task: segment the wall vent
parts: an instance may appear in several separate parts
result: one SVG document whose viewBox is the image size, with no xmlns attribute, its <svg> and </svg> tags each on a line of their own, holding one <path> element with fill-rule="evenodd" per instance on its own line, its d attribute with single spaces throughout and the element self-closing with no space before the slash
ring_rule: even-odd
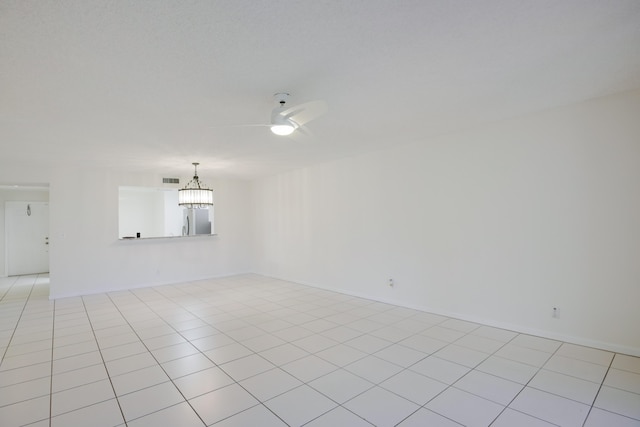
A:
<svg viewBox="0 0 640 427">
<path fill-rule="evenodd" d="M 166 184 L 179 184 L 179 178 L 163 178 L 163 183 Z"/>
</svg>

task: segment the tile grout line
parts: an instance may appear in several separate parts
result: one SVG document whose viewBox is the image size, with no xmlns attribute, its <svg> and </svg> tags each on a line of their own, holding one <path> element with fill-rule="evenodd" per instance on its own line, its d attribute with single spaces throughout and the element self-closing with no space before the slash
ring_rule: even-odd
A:
<svg viewBox="0 0 640 427">
<path fill-rule="evenodd" d="M 582 426 L 584 426 L 590 415 L 597 399 L 597 398 L 601 391 L 608 374 L 611 369 L 617 353 L 614 353 L 613 356 L 610 361 L 606 371 L 599 386 L 598 390 L 596 393 L 590 406 L 584 421 L 583 420 Z"/>
<path fill-rule="evenodd" d="M 54 298 L 53 303 L 52 328 L 51 339 L 51 352 L 50 375 L 50 380 L 49 403 L 49 427 L 52 427 L 53 414 L 52 410 L 53 398 L 53 378 L 54 374 L 53 370 L 54 360 L 55 338 L 55 330 L 56 308 L 56 301 Z"/>
<path fill-rule="evenodd" d="M 107 374 L 108 379 L 114 394 L 114 398 L 115 398 L 123 420 L 127 426 L 127 421 L 125 417 L 119 400 L 117 395 L 110 375 L 109 374 L 105 360 L 94 329 L 92 320 L 86 305 L 85 297 L 81 295 L 80 299 L 82 302 L 83 307 L 93 336 L 100 355 L 101 360 Z M 103 402 L 97 402 L 93 404 L 102 403 Z"/>
<path fill-rule="evenodd" d="M 511 400 L 505 407 L 503 411 L 493 420 L 491 424 L 493 424 L 504 411 L 508 408 L 514 411 L 516 411 L 548 423 L 551 424 L 558 425 L 550 421 L 545 420 L 536 416 L 531 415 L 510 407 L 510 406 L 518 397 L 529 385 L 529 384 L 536 376 L 539 372 L 543 370 L 544 365 L 555 355 L 562 346 L 563 342 L 561 343 L 550 355 L 542 366 L 538 367 L 536 371 L 526 383 L 522 388 Z M 566 398 L 562 396 L 558 396 L 561 397 Z"/>
<path fill-rule="evenodd" d="M 492 353 L 488 355 L 485 359 L 477 364 L 461 377 L 454 382 L 450 385 L 438 395 L 442 394 L 445 391 L 453 387 L 458 390 L 461 390 L 457 388 L 453 386 L 457 383 L 472 372 L 477 370 L 475 369 L 490 357 L 492 356 L 501 357 L 496 355 L 496 353 L 509 344 L 522 334 L 516 333 L 517 334 L 507 341 L 501 346 Z M 496 416 L 491 422 L 490 425 L 493 424 L 508 407 L 509 405 L 526 386 L 525 384 L 522 389 L 514 397 L 507 405 L 498 404 L 504 407 Z M 478 396 L 474 393 L 466 392 L 473 395 L 484 399 L 494 403 L 498 403 L 485 398 L 481 396 Z M 426 409 L 425 405 L 437 397 L 438 396 L 434 396 L 429 402 L 425 403 L 422 407 Z M 493 376 L 497 378 L 502 378 L 492 374 L 486 373 L 485 374 Z M 463 338 L 465 336 L 458 338 L 455 342 L 456 342 Z M 467 335 L 471 334 L 472 331 L 467 334 Z M 482 372 L 481 370 L 476 372 Z M 465 391 L 464 389 L 460 391 Z"/>
<path fill-rule="evenodd" d="M 5 292 L 0 297 L 0 303 L 4 301 L 4 299 L 9 293 L 11 289 L 17 282 L 20 276 L 15 276 L 14 280 L 13 278 L 13 283 L 5 288 Z"/>
<path fill-rule="evenodd" d="M 15 325 L 11 334 L 11 336 L 7 342 L 7 345 L 0 359 L 0 369 L 6 357 L 6 355 L 15 336 L 15 334 L 26 308 L 32 292 L 35 285 L 35 281 L 34 281 L 28 294 L 25 298 L 20 314 L 16 320 Z M 11 286 L 10 289 L 17 285 L 18 281 L 18 277 Z M 9 290 L 4 295 L 8 294 Z"/>
</svg>

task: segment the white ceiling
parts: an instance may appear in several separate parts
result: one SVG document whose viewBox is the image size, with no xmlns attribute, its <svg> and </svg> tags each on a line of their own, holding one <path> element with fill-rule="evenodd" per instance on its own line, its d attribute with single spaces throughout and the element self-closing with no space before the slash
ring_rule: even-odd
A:
<svg viewBox="0 0 640 427">
<path fill-rule="evenodd" d="M 323 0 L 295 1 L 253 0 L 127 0 L 105 1 L 83 0 L 0 0 L 0 162 L 44 164 L 86 164 L 190 176 L 192 161 L 199 161 L 201 175 L 225 175 L 250 178 L 403 143 L 429 141 L 427 137 L 640 87 L 640 0 L 479 0 Z M 311 136 L 276 137 L 265 127 L 237 127 L 233 125 L 269 122 L 273 93 L 290 91 L 293 104 L 321 98 L 328 103 L 328 113 L 308 125 Z"/>
</svg>

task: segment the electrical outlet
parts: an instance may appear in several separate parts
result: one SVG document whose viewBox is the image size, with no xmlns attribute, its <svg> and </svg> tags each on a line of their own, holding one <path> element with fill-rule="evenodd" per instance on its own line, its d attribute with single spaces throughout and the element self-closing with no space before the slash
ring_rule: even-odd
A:
<svg viewBox="0 0 640 427">
<path fill-rule="evenodd" d="M 394 286 L 394 282 L 392 278 L 390 278 L 388 282 L 388 284 L 391 288 L 392 287 Z"/>
<path fill-rule="evenodd" d="M 555 307 L 553 307 L 552 312 L 552 317 L 555 318 L 559 318 L 559 308 Z"/>
</svg>

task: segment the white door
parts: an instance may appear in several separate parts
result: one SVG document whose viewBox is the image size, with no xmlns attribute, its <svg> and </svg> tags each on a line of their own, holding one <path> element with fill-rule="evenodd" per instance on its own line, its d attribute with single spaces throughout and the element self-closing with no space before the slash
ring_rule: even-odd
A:
<svg viewBox="0 0 640 427">
<path fill-rule="evenodd" d="M 8 276 L 49 272 L 49 209 L 48 202 L 23 202 L 7 201 L 5 205 L 5 223 L 7 270 Z"/>
</svg>

